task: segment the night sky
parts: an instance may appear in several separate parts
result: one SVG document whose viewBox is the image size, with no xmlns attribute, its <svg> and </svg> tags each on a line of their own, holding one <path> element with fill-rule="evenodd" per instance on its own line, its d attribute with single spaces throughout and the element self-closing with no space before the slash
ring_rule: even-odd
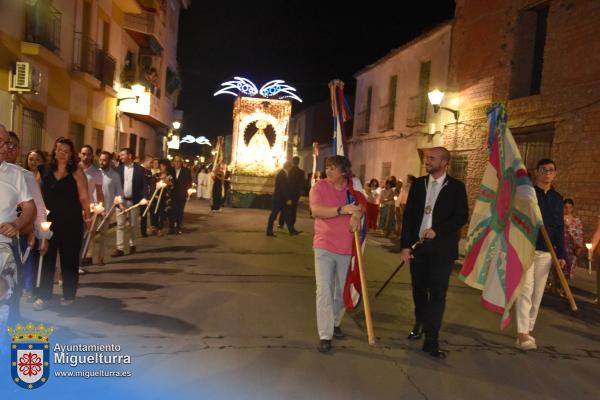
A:
<svg viewBox="0 0 600 400">
<path fill-rule="evenodd" d="M 246 77 L 255 83 L 258 88 L 271 79 L 281 79 L 295 88 L 303 103 L 293 102 L 293 109 L 297 111 L 328 98 L 329 94 L 327 84 L 334 77 L 345 81 L 347 95 L 353 95 L 355 88 L 353 74 L 430 28 L 453 17 L 455 4 L 453 0 L 387 1 L 363 1 L 356 3 L 333 1 L 249 1 L 245 2 L 193 0 L 190 8 L 181 12 L 178 51 L 178 59 L 183 81 L 183 89 L 179 99 L 179 108 L 184 110 L 183 134 L 202 135 L 210 138 L 231 133 L 233 95 L 212 96 L 222 83 L 236 76 Z"/>
</svg>

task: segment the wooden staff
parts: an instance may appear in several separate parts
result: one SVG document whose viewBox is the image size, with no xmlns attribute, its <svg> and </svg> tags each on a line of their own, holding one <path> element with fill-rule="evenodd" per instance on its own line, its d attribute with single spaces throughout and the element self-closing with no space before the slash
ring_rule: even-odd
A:
<svg viewBox="0 0 600 400">
<path fill-rule="evenodd" d="M 166 186 L 166 184 L 160 188 L 159 196 L 157 202 L 155 209 L 155 215 L 158 211 L 161 199 L 164 189 Z"/>
<path fill-rule="evenodd" d="M 41 243 L 40 247 L 43 247 L 43 245 L 47 239 L 46 238 L 50 227 L 52 223 L 52 222 L 47 221 L 41 223 L 42 235 Z M 36 284 L 36 288 L 39 288 L 41 283 L 41 278 L 43 262 L 44 255 L 40 254 L 38 265 L 38 268 Z"/>
<path fill-rule="evenodd" d="M 84 260 L 88 250 L 90 242 L 95 232 L 94 231 L 96 221 L 99 214 L 101 214 L 104 210 L 101 203 L 99 203 L 93 207 L 93 218 L 89 229 L 85 238 L 85 243 L 82 249 L 82 252 L 80 258 L 80 265 L 83 265 L 83 260 Z"/>
<path fill-rule="evenodd" d="M 362 255 L 361 245 L 358 230 L 354 233 L 355 245 L 356 243 L 357 256 L 362 293 L 362 297 L 364 308 L 365 318 L 368 338 L 368 342 L 371 346 L 375 345 L 375 337 L 373 327 L 370 304 L 368 295 L 367 282 L 363 264 Z"/>
<path fill-rule="evenodd" d="M 566 298 L 568 299 L 572 311 L 577 311 L 578 309 L 569 286 L 567 282 L 559 262 L 553 246 L 546 229 L 543 224 L 540 229 L 540 230 L 544 238 L 545 243 L 551 254 L 554 265 L 558 276 L 562 286 L 565 292 Z"/>
<path fill-rule="evenodd" d="M 149 201 L 148 200 L 148 205 L 144 211 L 144 212 L 141 217 L 145 217 L 147 213 L 154 198 L 161 187 L 157 184 L 155 190 L 152 195 Z"/>
<path fill-rule="evenodd" d="M 101 229 L 104 224 L 109 218 L 112 212 L 115 208 L 117 205 L 121 204 L 122 201 L 121 196 L 115 196 L 114 201 L 113 199 L 113 204 L 107 213 L 98 226 L 96 230 L 96 233 L 100 232 Z"/>
</svg>

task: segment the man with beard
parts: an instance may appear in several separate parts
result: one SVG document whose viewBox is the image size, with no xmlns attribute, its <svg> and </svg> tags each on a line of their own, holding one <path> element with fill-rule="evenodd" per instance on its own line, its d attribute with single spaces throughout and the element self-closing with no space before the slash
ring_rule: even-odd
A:
<svg viewBox="0 0 600 400">
<path fill-rule="evenodd" d="M 443 315 L 448 284 L 454 261 L 458 256 L 459 231 L 468 220 L 468 205 L 465 187 L 462 182 L 446 174 L 450 161 L 450 152 L 443 147 L 433 147 L 426 153 L 425 166 L 429 175 L 416 179 L 410 188 L 403 219 L 401 238 L 402 260 L 410 265 L 416 321 L 413 329 L 407 337 L 411 340 L 419 340 L 425 333 L 425 339 L 422 350 L 434 357 L 444 359 L 447 353 L 439 348 L 438 337 Z M 421 240 L 423 244 L 413 245 Z"/>
</svg>

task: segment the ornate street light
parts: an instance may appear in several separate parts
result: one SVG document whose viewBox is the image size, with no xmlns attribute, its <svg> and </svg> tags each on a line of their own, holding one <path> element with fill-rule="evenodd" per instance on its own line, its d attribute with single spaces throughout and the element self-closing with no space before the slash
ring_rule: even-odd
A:
<svg viewBox="0 0 600 400">
<path fill-rule="evenodd" d="M 433 107 L 435 114 L 441 109 L 451 112 L 454 116 L 455 121 L 458 122 L 460 113 L 459 110 L 449 108 L 441 106 L 442 101 L 444 97 L 445 93 L 437 89 L 433 89 L 435 90 L 429 92 L 428 95 L 429 100 Z"/>
</svg>

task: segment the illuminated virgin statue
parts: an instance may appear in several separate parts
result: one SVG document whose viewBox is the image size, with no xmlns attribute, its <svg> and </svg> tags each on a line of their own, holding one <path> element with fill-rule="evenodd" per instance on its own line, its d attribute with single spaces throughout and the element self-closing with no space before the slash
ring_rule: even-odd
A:
<svg viewBox="0 0 600 400">
<path fill-rule="evenodd" d="M 258 171 L 267 171 L 276 167 L 271 153 L 271 146 L 265 133 L 268 123 L 263 120 L 258 120 L 256 123 L 257 130 L 253 135 L 250 140 L 247 147 L 245 156 L 243 161 L 251 168 Z"/>
</svg>

